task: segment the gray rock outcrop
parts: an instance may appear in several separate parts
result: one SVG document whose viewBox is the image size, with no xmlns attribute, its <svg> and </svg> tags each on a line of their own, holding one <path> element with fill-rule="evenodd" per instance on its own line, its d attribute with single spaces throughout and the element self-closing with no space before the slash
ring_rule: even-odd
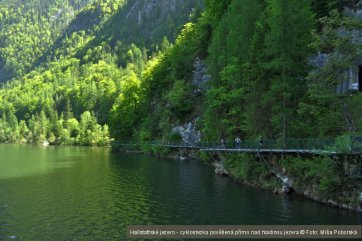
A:
<svg viewBox="0 0 362 241">
<path fill-rule="evenodd" d="M 228 173 L 224 166 L 222 162 L 214 162 L 213 165 L 215 168 L 215 173 L 219 175 L 228 175 Z"/>
<path fill-rule="evenodd" d="M 194 93 L 203 93 L 208 89 L 206 83 L 210 81 L 211 77 L 208 73 L 207 66 L 198 58 L 196 58 L 194 64 L 194 68 L 193 75 L 192 84 L 194 87 Z"/>
<path fill-rule="evenodd" d="M 197 130 L 196 125 L 198 118 L 195 120 L 180 126 L 177 126 L 172 128 L 172 132 L 173 134 L 175 133 L 179 134 L 182 139 L 183 143 L 188 144 L 192 144 L 199 143 L 201 140 L 201 134 L 200 130 Z"/>
</svg>

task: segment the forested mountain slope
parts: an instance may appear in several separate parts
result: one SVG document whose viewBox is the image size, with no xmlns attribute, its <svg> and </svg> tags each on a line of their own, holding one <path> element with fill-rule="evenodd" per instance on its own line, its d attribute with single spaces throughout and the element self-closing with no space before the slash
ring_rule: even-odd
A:
<svg viewBox="0 0 362 241">
<path fill-rule="evenodd" d="M 173 131 L 174 127 L 194 122 L 196 129 L 201 130 L 202 141 L 216 141 L 222 138 L 233 140 L 237 135 L 245 139 L 255 139 L 259 136 L 274 139 L 307 138 L 326 138 L 339 136 L 349 132 L 339 98 L 347 98 L 361 100 L 361 95 L 357 93 L 342 95 L 336 95 L 336 87 L 345 77 L 345 72 L 361 58 L 360 43 L 347 34 L 341 34 L 341 30 L 352 31 L 360 31 L 361 20 L 345 16 L 345 8 L 350 12 L 358 11 L 358 1 L 267 0 L 269 1 L 229 0 L 218 1 L 208 0 L 206 4 L 206 11 L 198 20 L 185 26 L 174 47 L 159 57 L 151 69 L 144 74 L 142 84 L 144 91 L 138 111 L 131 113 L 139 113 L 134 122 L 128 119 L 129 109 L 120 108 L 119 129 L 125 128 L 119 139 L 125 139 L 134 135 L 138 138 L 146 140 L 160 139 L 167 140 L 181 140 L 181 133 Z M 212 77 L 205 87 L 206 91 L 200 92 L 193 78 L 197 59 L 202 59 Z M 322 65 L 312 64 L 319 56 L 329 56 Z M 130 133 L 129 122 L 139 126 L 137 133 Z M 353 116 L 362 116 L 362 113 Z"/>
<path fill-rule="evenodd" d="M 0 2 L 0 83 L 12 78 L 26 73 L 47 50 L 62 33 L 69 23 L 74 17 L 78 11 L 92 1 L 88 0 L 60 1 L 61 0 L 38 0 L 20 1 L 12 0 L 6 1 L 4 0 Z"/>
<path fill-rule="evenodd" d="M 123 90 L 128 86 L 139 85 L 141 74 L 149 59 L 170 47 L 170 44 L 178 34 L 185 22 L 189 21 L 198 10 L 203 8 L 203 1 L 183 1 L 179 0 L 167 1 L 120 0 L 114 1 L 101 0 L 92 2 L 82 1 L 34 1 L 24 3 L 20 1 L 3 2 L 1 22 L 3 27 L 0 32 L 2 81 L 7 81 L 0 91 L 0 141 L 17 142 L 40 142 L 47 140 L 55 144 L 105 144 L 109 142 L 108 126 L 111 109 Z M 127 32 L 135 26 L 134 35 Z"/>
</svg>

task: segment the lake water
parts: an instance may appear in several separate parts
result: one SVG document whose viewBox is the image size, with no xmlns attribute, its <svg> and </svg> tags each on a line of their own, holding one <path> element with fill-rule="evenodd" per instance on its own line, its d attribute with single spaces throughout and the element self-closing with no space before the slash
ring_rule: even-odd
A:
<svg viewBox="0 0 362 241">
<path fill-rule="evenodd" d="M 177 224 L 181 225 L 202 224 L 228 225 L 265 224 L 327 224 L 362 225 L 362 215 L 349 211 L 335 209 L 295 196 L 275 195 L 268 191 L 256 189 L 237 184 L 227 178 L 215 175 L 212 168 L 193 160 L 179 160 L 161 159 L 142 155 L 113 153 L 107 148 L 73 147 L 44 147 L 28 145 L 15 145 L 1 144 L 0 149 L 0 240 L 23 240 L 27 241 L 58 240 L 125 240 L 126 225 L 154 225 Z"/>
</svg>

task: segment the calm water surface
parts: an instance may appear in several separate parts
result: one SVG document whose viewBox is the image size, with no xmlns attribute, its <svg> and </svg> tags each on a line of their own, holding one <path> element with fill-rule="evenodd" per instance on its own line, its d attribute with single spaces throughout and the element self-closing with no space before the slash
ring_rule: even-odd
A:
<svg viewBox="0 0 362 241">
<path fill-rule="evenodd" d="M 259 190 L 235 184 L 229 179 L 214 175 L 212 168 L 191 160 L 177 161 L 140 155 L 111 153 L 107 148 L 61 147 L 52 147 L 46 148 L 28 145 L 5 145 L 0 145 L 0 240 L 23 240 L 27 241 L 58 240 L 124 240 L 126 225 L 167 224 L 218 224 L 222 225 L 235 224 L 362 224 L 362 215 L 353 212 L 334 209 L 294 196 L 275 195 L 267 191 Z"/>
</svg>

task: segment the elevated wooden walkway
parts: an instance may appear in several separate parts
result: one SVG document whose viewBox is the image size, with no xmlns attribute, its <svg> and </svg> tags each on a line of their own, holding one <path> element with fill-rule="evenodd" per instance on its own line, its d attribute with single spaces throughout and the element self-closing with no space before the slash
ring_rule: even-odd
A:
<svg viewBox="0 0 362 241">
<path fill-rule="evenodd" d="M 235 148 L 232 149 L 228 148 L 200 148 L 200 150 L 208 152 L 234 152 L 253 153 L 290 153 L 290 154 L 294 153 L 319 154 L 324 154 L 333 155 L 338 153 L 335 151 L 320 150 L 312 149 L 309 150 L 305 149 L 261 149 L 253 148 L 255 149 Z"/>
<path fill-rule="evenodd" d="M 158 147 L 162 147 L 184 149 L 195 149 L 207 152 L 226 152 L 255 153 L 296 154 L 303 154 L 330 155 L 345 154 L 362 155 L 362 142 L 352 142 L 346 146 L 342 147 L 333 139 L 290 139 L 285 142 L 278 140 L 265 140 L 262 145 L 257 141 L 246 140 L 242 141 L 238 147 L 234 142 L 228 142 L 223 146 L 216 142 L 203 142 L 190 144 L 179 142 L 144 142 L 140 143 L 132 142 L 115 142 L 114 146 L 137 146 L 144 145 Z"/>
<path fill-rule="evenodd" d="M 348 172 L 348 178 L 353 178 L 362 179 L 362 141 L 356 138 L 350 142 L 341 142 L 333 140 L 307 139 L 291 140 L 287 142 L 282 142 L 279 140 L 269 140 L 265 141 L 261 144 L 257 141 L 242 141 L 238 146 L 233 142 L 227 142 L 221 146 L 220 143 L 214 142 L 202 142 L 194 144 L 170 142 L 144 142 L 140 143 L 134 142 L 117 142 L 113 143 L 115 148 L 120 148 L 124 147 L 128 151 L 134 148 L 138 150 L 151 147 L 166 148 L 185 151 L 186 150 L 195 150 L 212 154 L 211 156 L 222 153 L 249 153 L 258 157 L 260 161 L 263 161 L 274 174 L 282 179 L 284 178 L 279 172 L 272 170 L 269 164 L 266 160 L 269 156 L 297 155 L 309 157 L 311 156 L 326 155 L 336 158 L 343 161 L 347 157 L 354 162 Z"/>
</svg>

